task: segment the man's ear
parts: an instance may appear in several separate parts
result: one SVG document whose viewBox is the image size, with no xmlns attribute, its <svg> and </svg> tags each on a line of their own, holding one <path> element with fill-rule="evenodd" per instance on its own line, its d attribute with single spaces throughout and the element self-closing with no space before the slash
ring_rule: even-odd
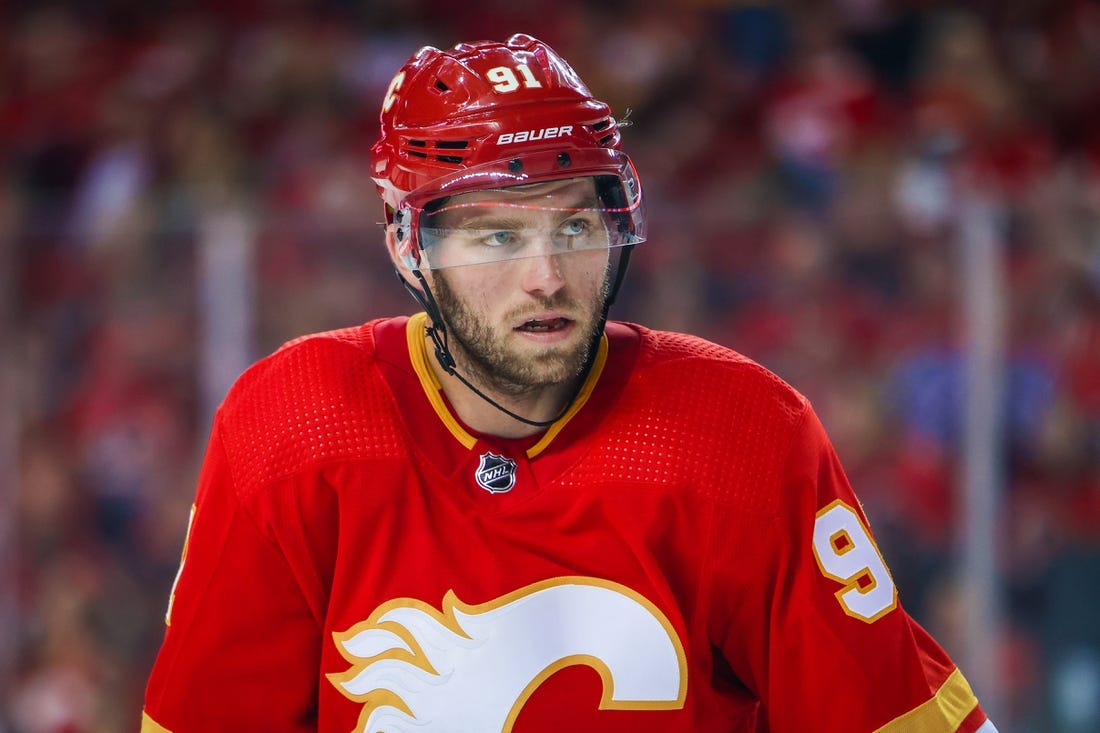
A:
<svg viewBox="0 0 1100 733">
<path fill-rule="evenodd" d="M 385 228 L 385 239 L 387 251 L 394 266 L 400 277 L 407 283 L 418 290 L 420 289 L 418 280 L 413 274 L 407 257 L 400 254 L 400 247 L 396 235 L 396 226 L 393 224 L 388 224 Z"/>
</svg>

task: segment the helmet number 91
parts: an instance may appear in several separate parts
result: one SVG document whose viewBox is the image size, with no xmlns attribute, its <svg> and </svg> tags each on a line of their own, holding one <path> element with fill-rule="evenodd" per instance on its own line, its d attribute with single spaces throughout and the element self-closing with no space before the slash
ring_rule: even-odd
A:
<svg viewBox="0 0 1100 733">
<path fill-rule="evenodd" d="M 825 576 L 844 585 L 835 595 L 843 610 L 850 616 L 871 623 L 895 608 L 897 595 L 894 583 L 874 541 L 857 513 L 849 506 L 838 500 L 818 513 L 814 526 L 813 549 L 819 568 Z"/>
<path fill-rule="evenodd" d="M 500 66 L 489 69 L 485 74 L 486 78 L 497 92 L 506 93 L 516 91 L 520 86 L 521 82 L 516 73 L 522 78 L 522 83 L 525 88 L 538 88 L 542 86 L 526 64 L 517 64 L 514 69 L 507 66 Z"/>
</svg>

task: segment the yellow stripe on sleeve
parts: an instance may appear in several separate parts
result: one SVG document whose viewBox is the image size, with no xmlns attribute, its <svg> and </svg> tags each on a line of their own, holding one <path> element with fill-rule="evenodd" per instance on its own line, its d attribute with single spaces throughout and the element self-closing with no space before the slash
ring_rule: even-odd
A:
<svg viewBox="0 0 1100 733">
<path fill-rule="evenodd" d="M 140 733 L 170 733 L 172 732 L 160 725 L 151 718 L 148 714 L 143 711 Z"/>
<path fill-rule="evenodd" d="M 967 681 L 957 667 L 931 699 L 877 729 L 874 733 L 941 733 L 946 730 L 954 731 L 975 708 L 978 702 Z"/>
</svg>

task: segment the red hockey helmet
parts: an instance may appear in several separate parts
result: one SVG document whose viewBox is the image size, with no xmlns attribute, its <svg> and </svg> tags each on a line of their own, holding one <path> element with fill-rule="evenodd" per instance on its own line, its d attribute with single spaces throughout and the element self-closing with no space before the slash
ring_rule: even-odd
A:
<svg viewBox="0 0 1100 733">
<path fill-rule="evenodd" d="M 381 110 L 381 136 L 371 149 L 371 173 L 386 206 L 387 222 L 396 224 L 399 251 L 411 267 L 440 267 L 422 256 L 428 243 L 420 235 L 424 213 L 438 210 L 439 202 L 472 191 L 494 190 L 568 178 L 594 177 L 600 199 L 599 209 L 608 225 L 608 246 L 643 242 L 645 225 L 640 184 L 631 160 L 620 150 L 620 132 L 607 104 L 595 99 L 573 69 L 549 46 L 528 35 L 516 34 L 503 43 L 489 42 L 462 43 L 445 52 L 430 46 L 422 48 L 397 72 L 387 91 Z"/>
</svg>

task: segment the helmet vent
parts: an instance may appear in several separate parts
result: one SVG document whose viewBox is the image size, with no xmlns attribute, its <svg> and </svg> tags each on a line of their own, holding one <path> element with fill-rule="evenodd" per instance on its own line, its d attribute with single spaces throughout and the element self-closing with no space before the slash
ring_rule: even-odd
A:
<svg viewBox="0 0 1100 733">
<path fill-rule="evenodd" d="M 605 119 L 595 123 L 592 125 L 592 129 L 597 132 L 601 131 L 607 128 L 611 123 L 610 118 L 605 118 Z"/>
<path fill-rule="evenodd" d="M 469 148 L 472 143 L 468 140 L 431 140 L 406 138 L 404 142 L 403 153 L 409 156 L 421 159 L 429 159 L 449 164 L 461 164 L 465 162 L 464 155 L 454 155 L 440 154 L 440 151 L 463 151 Z"/>
<path fill-rule="evenodd" d="M 442 92 L 450 91 L 450 87 L 440 79 L 435 80 L 435 88 Z"/>
</svg>

